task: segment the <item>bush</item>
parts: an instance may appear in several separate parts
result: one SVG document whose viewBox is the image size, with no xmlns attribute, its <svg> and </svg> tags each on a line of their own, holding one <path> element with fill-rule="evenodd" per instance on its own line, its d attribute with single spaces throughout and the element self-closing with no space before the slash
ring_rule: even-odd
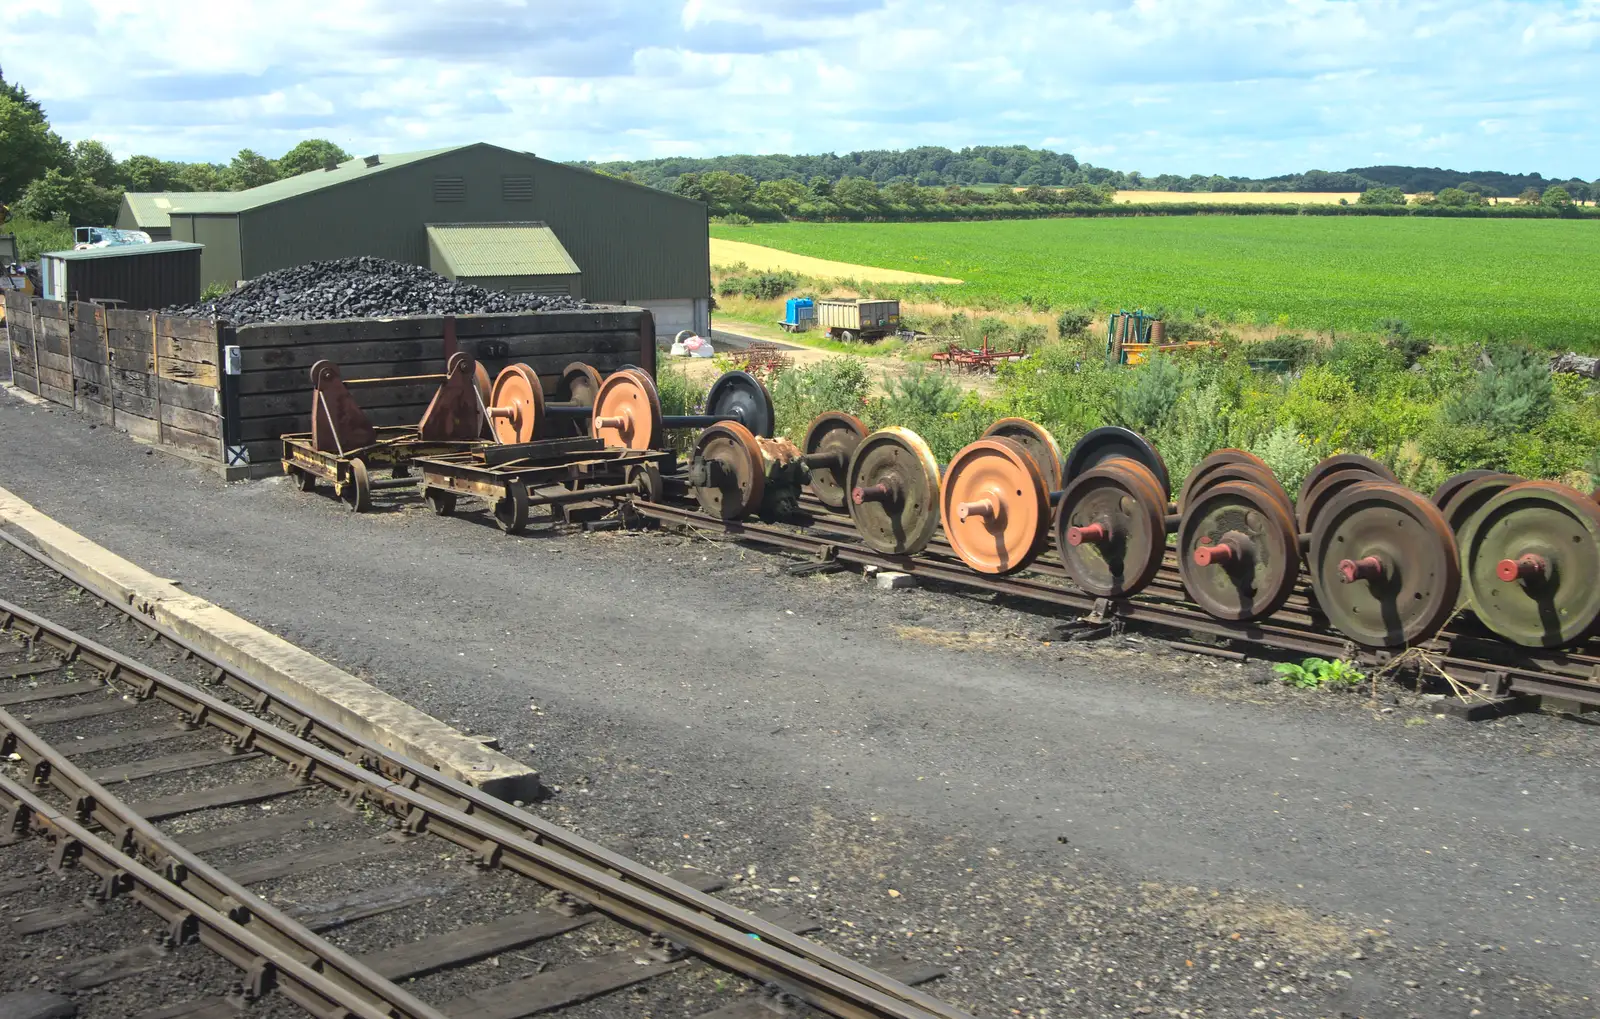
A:
<svg viewBox="0 0 1600 1019">
<path fill-rule="evenodd" d="M 230 288 L 226 284 L 219 282 L 213 282 L 205 286 L 202 290 L 200 296 L 200 301 L 210 301 L 219 299 L 225 296 L 230 292 Z"/>
<path fill-rule="evenodd" d="M 1312 360 L 1317 350 L 1316 342 L 1296 334 L 1282 334 L 1271 339 L 1246 345 L 1243 349 L 1245 357 L 1252 360 L 1279 360 L 1288 362 L 1289 370 L 1297 370 Z"/>
<path fill-rule="evenodd" d="M 1280 425 L 1267 434 L 1264 439 L 1250 450 L 1267 463 L 1279 481 L 1291 495 L 1296 493 L 1313 466 L 1321 459 L 1321 454 L 1310 441 L 1287 425 Z"/>
<path fill-rule="evenodd" d="M 828 358 L 807 367 L 783 370 L 773 378 L 770 388 L 777 414 L 777 433 L 799 442 L 811 420 L 824 411 L 842 411 L 860 416 L 865 412 L 870 383 L 865 360 L 850 356 Z"/>
<path fill-rule="evenodd" d="M 1171 414 L 1183 390 L 1182 372 L 1172 358 L 1156 354 L 1131 370 L 1132 382 L 1118 394 L 1112 410 L 1112 417 L 1116 423 L 1139 432 L 1147 432 L 1158 428 Z"/>
<path fill-rule="evenodd" d="M 1409 369 L 1415 365 L 1432 350 L 1432 344 L 1429 340 L 1409 335 L 1401 336 L 1392 336 L 1386 341 L 1388 346 L 1398 354 L 1405 368 Z"/>
<path fill-rule="evenodd" d="M 1450 397 L 1443 409 L 1443 419 L 1449 425 L 1484 428 L 1502 435 L 1524 431 L 1542 422 L 1549 414 L 1553 404 L 1553 386 L 1547 362 L 1524 351 L 1511 348 L 1502 348 L 1491 354 L 1490 364 L 1481 371 L 1471 387 Z"/>
<path fill-rule="evenodd" d="M 730 275 L 721 280 L 717 286 L 718 294 L 723 297 L 742 296 L 757 300 L 773 300 L 799 287 L 799 276 L 791 272 L 780 271 L 776 272 L 767 271 L 749 275 Z"/>
<path fill-rule="evenodd" d="M 1334 343 L 1324 357 L 1324 362 L 1330 370 L 1347 380 L 1356 392 L 1367 394 L 1375 393 L 1385 379 L 1404 368 L 1403 356 L 1374 337 L 1342 339 Z"/>
<path fill-rule="evenodd" d="M 1088 333 L 1093 322 L 1093 314 L 1087 310 L 1080 308 L 1073 308 L 1062 311 L 1057 317 L 1056 322 L 1060 338 L 1064 340 L 1081 337 Z"/>
</svg>

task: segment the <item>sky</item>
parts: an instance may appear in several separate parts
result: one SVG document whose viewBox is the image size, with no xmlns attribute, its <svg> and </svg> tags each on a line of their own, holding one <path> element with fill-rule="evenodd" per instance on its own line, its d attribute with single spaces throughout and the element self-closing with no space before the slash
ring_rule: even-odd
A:
<svg viewBox="0 0 1600 1019">
<path fill-rule="evenodd" d="M 1600 0 L 964 0 L 717 0 L 544 2 L 540 0 L 211 0 L 32 0 L 9 8 L 0 27 L 0 69 L 43 101 L 55 127 L 67 139 L 98 138 L 119 154 L 223 162 L 246 146 L 272 158 L 306 137 L 327 137 L 358 156 L 484 140 L 560 160 L 1006 144 L 1049 148 L 1121 170 L 1256 176 L 1387 163 L 1600 178 Z"/>
</svg>

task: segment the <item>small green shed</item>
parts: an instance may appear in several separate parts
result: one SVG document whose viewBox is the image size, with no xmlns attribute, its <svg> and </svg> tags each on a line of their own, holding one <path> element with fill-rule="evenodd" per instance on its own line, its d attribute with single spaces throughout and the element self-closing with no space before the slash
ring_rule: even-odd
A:
<svg viewBox="0 0 1600 1019">
<path fill-rule="evenodd" d="M 426 228 L 430 268 L 445 277 L 495 290 L 513 293 L 582 296 L 582 273 L 551 227 L 541 221 L 427 224 Z"/>
</svg>

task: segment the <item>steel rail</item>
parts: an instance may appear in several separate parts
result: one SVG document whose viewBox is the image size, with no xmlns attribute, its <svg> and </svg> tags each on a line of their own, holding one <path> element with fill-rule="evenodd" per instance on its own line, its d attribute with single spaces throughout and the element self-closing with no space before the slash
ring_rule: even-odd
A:
<svg viewBox="0 0 1600 1019">
<path fill-rule="evenodd" d="M 383 1006 L 376 1014 L 433 1019 L 444 1019 L 443 1014 L 329 943 L 189 851 L 96 782 L 66 756 L 4 709 L 0 709 L 0 757 L 15 754 L 33 769 L 34 784 L 48 783 L 71 800 L 77 821 L 96 824 L 114 838 L 118 852 L 160 868 L 165 880 L 240 924 L 261 929 L 260 940 L 285 953 L 307 953 L 318 961 L 321 973 L 334 984 L 371 1007 Z M 229 749 L 248 753 L 254 730 L 245 730 Z"/>
<path fill-rule="evenodd" d="M 55 836 L 53 867 L 60 868 L 77 862 L 101 878 L 100 898 L 129 894 L 168 924 L 167 936 L 177 945 L 193 938 L 247 974 L 245 997 L 252 1001 L 274 987 L 315 1016 L 339 1015 L 386 1019 L 398 1014 L 444 1018 L 430 1007 L 401 1012 L 379 1006 L 313 965 L 328 960 L 319 952 L 309 964 L 301 954 L 255 929 L 270 915 L 252 895 L 228 904 L 210 903 L 187 887 L 193 875 L 175 854 L 159 861 L 160 872 L 140 861 L 127 843 L 115 847 L 86 828 L 83 815 L 92 811 L 97 822 L 108 815 L 119 816 L 126 808 L 113 798 L 98 799 L 86 810 L 81 798 L 74 805 L 78 818 L 67 815 L 12 778 L 0 773 L 0 804 L 7 805 L 8 833 L 19 836 L 36 827 Z M 35 772 L 42 761 L 54 771 L 65 759 L 53 752 L 34 759 Z M 6 712 L 0 711 L 8 733 L 25 733 Z M 8 738 L 8 743 L 35 747 L 31 732 L 25 740 Z M 182 851 L 173 843 L 174 854 Z"/>
<path fill-rule="evenodd" d="M 179 709 L 192 722 L 221 728 L 241 749 L 264 752 L 288 764 L 295 775 L 327 784 L 352 800 L 368 800 L 403 818 L 408 832 L 436 834 L 470 851 L 482 866 L 502 866 L 584 901 L 625 924 L 661 936 L 703 958 L 765 984 L 775 985 L 829 1014 L 854 1019 L 967 1019 L 962 1011 L 831 950 L 675 880 L 382 747 L 369 744 L 215 662 L 147 618 L 122 609 L 169 640 L 245 684 L 255 710 L 282 718 L 297 728 L 292 733 L 1 599 L 0 630 L 14 628 L 100 670 L 111 680 L 127 681 L 141 699 L 157 698 Z M 119 604 L 49 559 L 35 555 L 70 581 L 111 604 Z M 325 738 L 332 751 L 302 737 Z"/>
<path fill-rule="evenodd" d="M 1066 608 L 1099 621 L 1124 620 L 1241 640 L 1285 651 L 1331 657 L 1359 656 L 1381 666 L 1398 657 L 1399 649 L 1364 649 L 1342 636 L 1264 620 L 1253 623 L 1234 623 L 1212 617 L 1195 608 L 1170 600 L 1096 598 L 1033 578 L 981 576 L 957 561 L 924 553 L 918 556 L 887 555 L 843 539 L 856 537 L 835 524 L 831 528 L 839 537 L 803 533 L 771 525 L 722 519 L 682 507 L 636 500 L 631 504 L 639 514 L 657 520 L 720 531 L 747 541 L 908 573 L 914 576 Z M 1457 633 L 1445 633 L 1418 647 L 1442 670 L 1459 672 L 1465 682 L 1491 686 L 1503 678 L 1508 688 L 1501 692 L 1566 698 L 1600 705 L 1600 658 L 1586 651 L 1566 652 L 1527 648 L 1497 649 L 1495 642 Z M 1458 640 L 1482 650 L 1482 658 L 1456 654 L 1451 645 Z M 1563 672 L 1540 668 L 1541 663 Z"/>
</svg>

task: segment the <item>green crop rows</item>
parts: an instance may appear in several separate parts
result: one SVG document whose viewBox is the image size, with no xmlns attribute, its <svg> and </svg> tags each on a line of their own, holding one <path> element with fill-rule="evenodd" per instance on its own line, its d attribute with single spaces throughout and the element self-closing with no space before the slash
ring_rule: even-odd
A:
<svg viewBox="0 0 1600 1019">
<path fill-rule="evenodd" d="M 883 288 L 909 297 L 938 292 L 950 303 L 997 308 L 1016 304 L 1158 309 L 1183 317 L 1202 311 L 1236 323 L 1310 331 L 1373 331 L 1383 319 L 1402 319 L 1417 335 L 1451 339 L 1523 341 L 1546 348 L 1600 350 L 1600 302 L 1593 295 L 1600 254 L 1600 223 L 1566 220 L 1479 220 L 1265 216 L 1195 216 L 1117 219 L 1057 219 L 960 223 L 772 224 L 712 227 L 713 235 L 844 262 L 951 276 L 967 281 L 960 286 Z"/>
</svg>

